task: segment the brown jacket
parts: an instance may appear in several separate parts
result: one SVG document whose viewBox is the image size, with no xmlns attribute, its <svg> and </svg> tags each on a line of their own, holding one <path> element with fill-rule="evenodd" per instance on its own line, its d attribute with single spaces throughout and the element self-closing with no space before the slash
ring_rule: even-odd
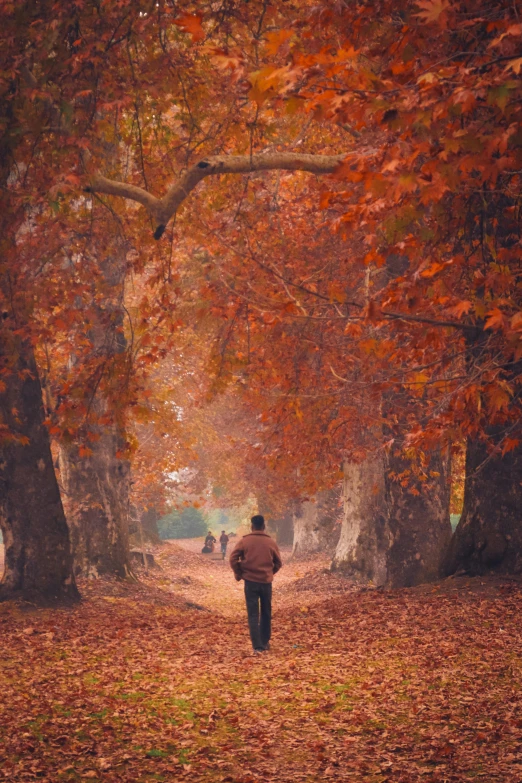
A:
<svg viewBox="0 0 522 783">
<path fill-rule="evenodd" d="M 264 531 L 258 530 L 246 535 L 238 541 L 230 556 L 230 564 L 238 581 L 242 579 L 259 583 L 272 583 L 274 574 L 283 566 L 279 550 L 274 540 Z"/>
</svg>

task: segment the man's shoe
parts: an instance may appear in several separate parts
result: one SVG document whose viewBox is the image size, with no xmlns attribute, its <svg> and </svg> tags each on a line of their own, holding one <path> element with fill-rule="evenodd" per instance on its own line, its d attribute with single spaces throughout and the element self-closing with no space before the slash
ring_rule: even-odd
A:
<svg viewBox="0 0 522 783">
<path fill-rule="evenodd" d="M 255 655 L 260 655 L 264 652 L 264 648 L 255 648 L 252 654 Z"/>
<path fill-rule="evenodd" d="M 263 651 L 269 651 L 270 649 L 270 643 L 267 643 L 263 649 L 265 650 Z"/>
</svg>

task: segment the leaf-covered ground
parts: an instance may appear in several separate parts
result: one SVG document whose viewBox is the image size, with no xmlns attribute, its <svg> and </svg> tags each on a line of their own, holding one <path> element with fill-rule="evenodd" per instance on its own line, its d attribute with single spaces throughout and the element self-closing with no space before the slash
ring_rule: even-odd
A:
<svg viewBox="0 0 522 783">
<path fill-rule="evenodd" d="M 154 571 L 137 586 L 106 581 L 81 585 L 86 600 L 74 610 L 24 610 L 9 604 L 0 605 L 0 780 L 31 781 L 228 781 L 232 783 L 271 781 L 355 781 L 366 783 L 425 781 L 522 781 L 522 588 L 517 582 L 455 579 L 417 590 L 358 592 L 342 580 L 323 572 L 324 561 L 288 564 L 276 584 L 273 650 L 262 656 L 250 656 L 240 587 L 236 585 L 226 564 L 168 544 L 159 555 L 163 571 Z"/>
</svg>

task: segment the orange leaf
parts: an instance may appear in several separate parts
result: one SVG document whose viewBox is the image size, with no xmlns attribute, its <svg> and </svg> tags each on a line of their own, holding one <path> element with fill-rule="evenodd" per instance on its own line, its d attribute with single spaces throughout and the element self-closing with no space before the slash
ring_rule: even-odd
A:
<svg viewBox="0 0 522 783">
<path fill-rule="evenodd" d="M 202 14 L 196 14 L 182 13 L 173 21 L 182 31 L 190 34 L 194 43 L 200 41 L 205 38 L 205 33 L 202 27 Z"/>
<path fill-rule="evenodd" d="M 505 68 L 505 70 L 513 70 L 514 73 L 518 75 L 520 74 L 522 67 L 522 56 L 511 61 Z"/>
<path fill-rule="evenodd" d="M 293 31 L 284 29 L 273 32 L 267 33 L 266 38 L 267 41 L 266 46 L 267 53 L 272 56 L 276 55 L 280 47 L 294 35 Z"/>
<path fill-rule="evenodd" d="M 472 302 L 464 300 L 460 302 L 455 306 L 449 309 L 450 313 L 458 318 L 460 318 L 464 315 L 468 313 L 472 306 Z"/>
<path fill-rule="evenodd" d="M 492 410 L 495 412 L 503 408 L 507 407 L 510 401 L 510 396 L 508 392 L 504 389 L 499 386 L 494 386 L 493 388 L 488 390 L 488 396 L 491 406 Z"/>
<path fill-rule="evenodd" d="M 504 441 L 504 444 L 502 448 L 502 456 L 518 447 L 520 443 L 518 439 L 506 437 Z"/>
<path fill-rule="evenodd" d="M 522 330 L 522 312 L 517 312 L 511 319 L 511 325 L 512 329 L 518 331 Z"/>
<path fill-rule="evenodd" d="M 417 5 L 421 10 L 417 13 L 417 17 L 425 24 L 438 22 L 441 26 L 445 26 L 445 21 L 443 18 L 443 14 L 447 11 L 450 6 L 449 0 L 418 0 Z"/>
<path fill-rule="evenodd" d="M 486 314 L 490 317 L 485 321 L 485 329 L 498 329 L 502 327 L 504 323 L 504 315 L 497 307 Z"/>
<path fill-rule="evenodd" d="M 425 278 L 433 277 L 435 275 L 444 268 L 444 265 L 437 262 L 434 262 L 426 269 L 421 272 L 421 276 Z"/>
</svg>

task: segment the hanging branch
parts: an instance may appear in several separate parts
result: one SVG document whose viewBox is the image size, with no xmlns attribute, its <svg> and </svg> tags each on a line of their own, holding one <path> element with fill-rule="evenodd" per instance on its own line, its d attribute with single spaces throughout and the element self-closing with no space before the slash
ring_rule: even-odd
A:
<svg viewBox="0 0 522 783">
<path fill-rule="evenodd" d="M 149 211 L 156 223 L 154 234 L 156 240 L 161 238 L 168 222 L 176 213 L 182 203 L 201 181 L 208 176 L 226 174 L 239 174 L 270 170 L 304 171 L 316 174 L 327 174 L 335 172 L 344 159 L 346 154 L 330 155 L 320 155 L 282 152 L 268 154 L 209 156 L 187 170 L 168 190 L 162 198 L 156 197 L 143 188 L 97 175 L 92 178 L 86 192 L 117 196 L 132 200 L 141 204 Z"/>
</svg>

